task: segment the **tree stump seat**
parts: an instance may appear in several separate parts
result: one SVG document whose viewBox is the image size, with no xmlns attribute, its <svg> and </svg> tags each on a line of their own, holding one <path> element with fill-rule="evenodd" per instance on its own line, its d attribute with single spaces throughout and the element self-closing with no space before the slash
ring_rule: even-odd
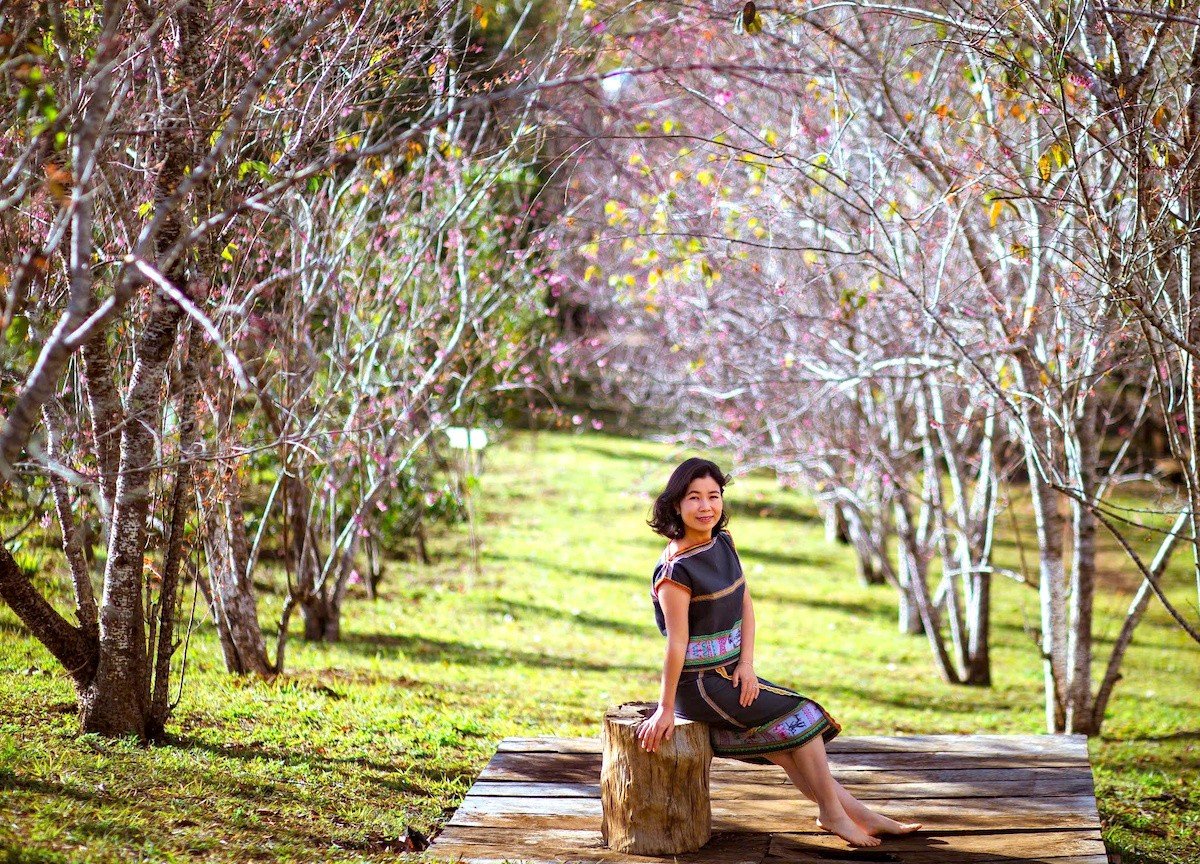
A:
<svg viewBox="0 0 1200 864">
<path fill-rule="evenodd" d="M 601 833 L 606 846 L 617 852 L 642 855 L 669 855 L 697 851 L 711 837 L 711 817 L 709 775 L 712 752 L 707 724 L 677 719 L 672 737 L 652 753 L 642 750 L 636 735 L 638 725 L 658 708 L 656 703 L 626 703 L 606 711 L 603 724 L 601 779 L 602 818 Z"/>
</svg>

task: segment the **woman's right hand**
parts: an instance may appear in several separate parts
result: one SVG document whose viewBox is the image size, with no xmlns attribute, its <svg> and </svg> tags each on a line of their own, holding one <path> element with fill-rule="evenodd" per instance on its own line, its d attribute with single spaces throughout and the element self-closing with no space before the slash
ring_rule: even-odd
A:
<svg viewBox="0 0 1200 864">
<path fill-rule="evenodd" d="M 640 724 L 637 731 L 637 736 L 643 748 L 649 752 L 655 752 L 659 745 L 664 741 L 670 740 L 673 733 L 675 719 L 673 710 L 664 710 L 661 703 L 654 713 Z"/>
</svg>

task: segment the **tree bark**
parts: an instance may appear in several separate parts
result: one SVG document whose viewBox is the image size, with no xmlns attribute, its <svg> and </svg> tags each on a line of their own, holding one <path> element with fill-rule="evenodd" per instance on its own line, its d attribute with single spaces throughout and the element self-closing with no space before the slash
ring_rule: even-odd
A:
<svg viewBox="0 0 1200 864">
<path fill-rule="evenodd" d="M 301 603 L 301 613 L 304 626 L 304 638 L 309 641 L 337 642 L 340 638 L 340 610 L 333 600 L 324 591 L 312 594 Z"/>
<path fill-rule="evenodd" d="M 1093 715 L 1091 726 L 1096 735 L 1101 728 L 1106 707 L 1114 687 L 1121 677 L 1120 668 L 1125 653 L 1132 641 L 1136 629 L 1153 594 L 1150 581 L 1144 578 L 1128 609 L 1120 632 L 1114 644 L 1105 673 L 1097 690 L 1093 706 Z M 1150 566 L 1151 573 L 1156 578 L 1164 572 L 1184 529 L 1191 521 L 1190 511 L 1184 510 L 1177 518 L 1169 534 L 1163 540 Z"/>
<path fill-rule="evenodd" d="M 1096 398 L 1085 393 L 1082 414 L 1077 423 L 1078 471 L 1080 494 L 1087 502 L 1072 500 L 1074 520 L 1074 552 L 1070 583 L 1069 630 L 1067 649 L 1067 676 L 1065 699 L 1064 732 L 1094 734 L 1091 680 L 1093 608 L 1096 566 L 1096 519 L 1090 504 L 1095 502 L 1097 482 L 1098 438 L 1096 426 Z"/>
<path fill-rule="evenodd" d="M 80 692 L 91 684 L 98 665 L 98 639 L 91 638 L 79 628 L 73 626 L 52 607 L 32 584 L 5 546 L 0 545 L 0 596 L 31 632 L 65 668 Z"/>
<path fill-rule="evenodd" d="M 115 501 L 120 452 L 120 434 L 124 413 L 119 393 L 114 383 L 105 330 L 101 328 L 87 340 L 82 349 L 83 367 L 83 381 L 97 462 L 101 500 L 102 524 L 107 525 Z"/>
<path fill-rule="evenodd" d="M 1036 467 L 1031 466 L 1030 487 L 1039 542 L 1039 592 L 1041 604 L 1042 648 L 1047 731 L 1053 733 L 1063 731 L 1065 715 L 1061 688 L 1066 676 L 1065 568 L 1063 558 L 1063 538 L 1064 520 L 1058 509 L 1058 502 L 1054 491 L 1038 477 Z"/>
<path fill-rule="evenodd" d="M 266 677 L 277 672 L 268 659 L 249 568 L 249 549 L 243 516 L 240 483 L 234 466 L 218 466 L 212 485 L 213 500 L 205 507 L 207 576 L 201 583 L 214 620 L 227 670 L 235 674 L 256 674 Z"/>
<path fill-rule="evenodd" d="M 90 569 L 72 509 L 70 490 L 65 480 L 56 472 L 51 472 L 50 481 L 61 531 L 62 543 L 72 578 L 76 609 L 76 616 L 81 634 L 91 643 L 98 638 L 98 612 L 91 580 Z M 44 422 L 47 432 L 47 450 L 51 459 L 60 462 L 64 459 L 61 446 L 62 410 L 52 399 L 44 407 Z"/>
<path fill-rule="evenodd" d="M 177 304 L 157 294 L 138 346 L 122 436 L 120 465 L 100 615 L 100 660 L 95 681 L 82 701 L 81 719 L 84 731 L 116 736 L 131 735 L 146 739 L 148 669 L 143 594 L 144 553 L 147 533 L 146 522 L 149 507 L 151 467 L 155 456 L 154 424 L 162 409 L 162 384 L 167 362 L 173 348 L 181 311 Z"/>
<path fill-rule="evenodd" d="M 183 348 L 182 378 L 176 402 L 179 425 L 179 457 L 172 496 L 170 526 L 163 563 L 158 608 L 158 637 L 156 646 L 151 642 L 154 653 L 153 679 L 149 697 L 147 736 L 151 739 L 161 739 L 171 709 L 168 697 L 171 661 L 175 648 L 175 627 L 178 617 L 179 595 L 178 586 L 182 559 L 185 554 L 183 538 L 189 503 L 193 498 L 193 460 L 197 454 L 197 439 L 195 403 L 198 397 L 195 357 L 190 350 L 194 326 L 188 325 Z"/>
<path fill-rule="evenodd" d="M 940 675 L 947 683 L 960 683 L 956 670 L 942 638 L 937 611 L 929 594 L 924 561 L 919 552 L 907 508 L 898 503 L 896 520 L 901 555 L 907 571 L 907 589 L 911 602 L 919 618 L 920 627 L 925 633 Z"/>
<path fill-rule="evenodd" d="M 711 837 L 711 817 L 709 774 L 712 752 L 707 725 L 678 719 L 671 739 L 662 743 L 655 753 L 642 750 L 636 736 L 637 725 L 657 708 L 656 703 L 629 703 L 606 711 L 603 727 L 603 751 L 601 775 L 602 837 L 609 848 L 620 853 L 642 855 L 672 855 L 696 851 Z"/>
</svg>

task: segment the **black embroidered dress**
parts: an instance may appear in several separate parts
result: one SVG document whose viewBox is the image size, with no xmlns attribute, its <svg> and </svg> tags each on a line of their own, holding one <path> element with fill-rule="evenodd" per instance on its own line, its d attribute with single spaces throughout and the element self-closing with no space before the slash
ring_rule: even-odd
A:
<svg viewBox="0 0 1200 864">
<path fill-rule="evenodd" d="M 688 616 L 689 640 L 677 691 L 675 713 L 681 717 L 709 724 L 711 742 L 716 755 L 758 763 L 770 762 L 762 754 L 796 748 L 819 734 L 828 742 L 840 732 L 841 727 L 817 702 L 760 678 L 760 694 L 747 708 L 739 704 L 739 690 L 730 681 L 740 655 L 742 614 L 745 578 L 729 532 L 721 531 L 716 537 L 673 556 L 664 551 L 654 569 L 651 591 L 657 625 L 665 637 L 667 630 L 657 593 L 668 581 L 687 590 L 691 596 Z"/>
</svg>

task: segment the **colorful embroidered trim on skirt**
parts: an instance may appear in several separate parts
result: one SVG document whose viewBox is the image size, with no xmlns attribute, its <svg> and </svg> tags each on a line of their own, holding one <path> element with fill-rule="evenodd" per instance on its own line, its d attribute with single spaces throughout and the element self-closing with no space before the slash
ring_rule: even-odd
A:
<svg viewBox="0 0 1200 864">
<path fill-rule="evenodd" d="M 716 755 L 729 756 L 753 755 L 789 749 L 800 746 L 830 727 L 832 720 L 817 703 L 806 699 L 798 708 L 786 715 L 761 726 L 746 730 L 731 730 L 712 728 L 709 732 Z"/>
<path fill-rule="evenodd" d="M 685 656 L 684 669 L 691 669 L 729 663 L 733 659 L 740 655 L 741 635 L 741 619 L 731 629 L 714 634 L 692 637 L 689 641 Z"/>
</svg>

